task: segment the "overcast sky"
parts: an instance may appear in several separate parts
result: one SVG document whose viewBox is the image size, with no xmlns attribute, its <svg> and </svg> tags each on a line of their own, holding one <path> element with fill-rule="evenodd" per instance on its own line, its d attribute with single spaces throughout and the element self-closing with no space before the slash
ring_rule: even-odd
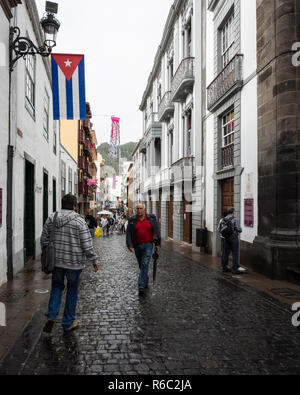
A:
<svg viewBox="0 0 300 395">
<path fill-rule="evenodd" d="M 142 115 L 139 108 L 162 36 L 164 28 L 173 0 L 57 0 L 58 6 L 58 12 L 57 17 L 62 24 L 58 34 L 56 47 L 54 53 L 84 54 L 86 65 L 86 99 L 90 102 L 93 115 L 92 121 L 97 134 L 98 143 L 109 142 L 111 129 L 110 115 L 120 117 L 121 145 L 130 141 L 138 141 L 142 136 Z M 41 17 L 45 8 L 45 0 L 36 0 Z"/>
</svg>

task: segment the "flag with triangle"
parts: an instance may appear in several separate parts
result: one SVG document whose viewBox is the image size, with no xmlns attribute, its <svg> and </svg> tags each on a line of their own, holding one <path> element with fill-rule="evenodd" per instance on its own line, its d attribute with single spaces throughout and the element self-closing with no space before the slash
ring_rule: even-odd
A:
<svg viewBox="0 0 300 395">
<path fill-rule="evenodd" d="M 53 116 L 54 120 L 86 120 L 86 105 L 85 82 L 85 70 L 84 55 L 58 54 L 52 54 L 51 64 L 52 72 L 53 109 Z"/>
</svg>

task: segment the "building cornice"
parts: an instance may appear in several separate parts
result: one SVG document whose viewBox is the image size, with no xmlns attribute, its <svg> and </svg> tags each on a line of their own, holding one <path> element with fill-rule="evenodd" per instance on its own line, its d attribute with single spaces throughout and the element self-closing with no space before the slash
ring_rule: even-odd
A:
<svg viewBox="0 0 300 395">
<path fill-rule="evenodd" d="M 8 20 L 10 20 L 11 19 L 13 15 L 11 11 L 11 8 L 16 7 L 17 5 L 22 3 L 22 1 L 20 0 L 0 0 L 0 5 L 1 5 L 4 12 Z"/>
</svg>

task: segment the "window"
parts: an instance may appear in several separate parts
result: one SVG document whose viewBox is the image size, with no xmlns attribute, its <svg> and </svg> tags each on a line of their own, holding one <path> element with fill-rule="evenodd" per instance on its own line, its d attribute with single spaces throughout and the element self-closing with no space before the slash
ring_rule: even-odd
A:
<svg viewBox="0 0 300 395">
<path fill-rule="evenodd" d="M 190 57 L 192 56 L 192 27 L 190 22 L 188 29 L 187 28 L 187 32 L 188 38 L 187 36 L 188 45 L 188 49 L 187 56 Z"/>
<path fill-rule="evenodd" d="M 169 60 L 168 73 L 169 78 L 167 79 L 169 80 L 168 83 L 169 87 L 168 88 L 169 92 L 171 90 L 171 86 L 174 72 L 174 67 L 173 58 Z"/>
<path fill-rule="evenodd" d="M 191 142 L 192 124 L 192 111 L 189 111 L 188 115 L 187 116 L 187 150 L 186 155 L 189 156 L 191 155 Z"/>
<path fill-rule="evenodd" d="M 171 166 L 173 162 L 173 146 L 174 142 L 173 137 L 173 131 L 168 134 L 169 143 L 168 141 L 169 151 L 169 166 Z"/>
<path fill-rule="evenodd" d="M 78 194 L 78 176 L 77 171 L 74 171 L 74 195 L 77 196 Z"/>
<path fill-rule="evenodd" d="M 183 156 L 190 156 L 192 152 L 191 151 L 191 144 L 192 124 L 192 110 L 189 110 L 185 116 L 183 118 Z"/>
<path fill-rule="evenodd" d="M 62 160 L 61 163 L 61 186 L 62 196 L 63 198 L 66 194 L 66 165 Z"/>
<path fill-rule="evenodd" d="M 53 152 L 56 156 L 57 152 L 57 123 L 55 120 L 53 123 Z"/>
<path fill-rule="evenodd" d="M 69 167 L 68 172 L 68 177 L 69 191 L 68 191 L 71 195 L 72 193 L 72 177 L 73 177 L 72 173 L 72 169 L 73 168 Z"/>
<path fill-rule="evenodd" d="M 43 132 L 44 136 L 48 141 L 49 139 L 49 100 L 49 96 L 46 90 L 45 89 L 44 97 L 43 116 Z"/>
<path fill-rule="evenodd" d="M 226 23 L 222 29 L 221 34 L 222 64 L 222 68 L 223 68 L 229 63 L 233 56 L 233 50 L 234 36 L 233 32 L 234 18 L 234 13 L 232 13 L 228 19 Z"/>
<path fill-rule="evenodd" d="M 235 165 L 234 164 L 234 130 L 235 132 L 234 110 L 232 110 L 222 117 L 222 168 L 224 168 Z"/>
<path fill-rule="evenodd" d="M 34 119 L 35 117 L 35 57 L 33 56 L 28 56 L 26 57 L 25 66 L 25 104 L 26 108 Z"/>
<path fill-rule="evenodd" d="M 222 125 L 223 133 L 223 142 L 222 146 L 225 147 L 229 145 L 234 143 L 234 110 L 233 110 L 224 116 L 223 117 Z"/>
</svg>

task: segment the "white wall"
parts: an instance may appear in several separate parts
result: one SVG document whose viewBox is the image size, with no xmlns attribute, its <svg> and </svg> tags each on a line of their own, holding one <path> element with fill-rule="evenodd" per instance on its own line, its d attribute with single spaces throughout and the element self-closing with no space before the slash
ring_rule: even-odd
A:
<svg viewBox="0 0 300 395">
<path fill-rule="evenodd" d="M 14 269 L 17 271 L 23 267 L 24 229 L 24 223 L 25 157 L 30 159 L 35 166 L 35 224 L 36 256 L 40 255 L 40 237 L 42 232 L 43 222 L 43 174 L 44 170 L 48 173 L 49 189 L 48 202 L 49 216 L 52 212 L 52 181 L 54 176 L 57 182 L 57 208 L 60 208 L 60 183 L 59 160 L 59 127 L 57 130 L 57 154 L 53 154 L 53 123 L 52 100 L 52 91 L 50 82 L 41 56 L 36 56 L 36 76 L 35 99 L 35 120 L 29 113 L 25 106 L 25 61 L 20 59 L 13 73 L 13 88 L 16 93 L 17 97 L 13 98 L 13 104 L 12 115 L 14 120 L 13 127 L 15 135 L 14 184 L 14 221 L 13 225 L 14 231 Z M 35 42 L 35 36 L 26 7 L 22 4 L 16 8 L 16 22 L 24 35 L 28 32 L 30 38 Z M 49 96 L 49 141 L 43 136 L 43 108 L 45 88 Z M 15 133 L 18 127 L 23 133 L 22 139 Z"/>
<path fill-rule="evenodd" d="M 6 273 L 7 269 L 6 236 L 6 202 L 7 180 L 7 156 L 8 134 L 8 107 L 9 85 L 8 53 L 9 31 L 9 22 L 0 6 L 0 110 L 0 122 L 1 126 L 0 131 L 0 187 L 3 191 L 2 204 L 2 225 L 0 228 L 0 245 L 2 246 L 0 249 L 0 287 L 7 279 Z"/>
<path fill-rule="evenodd" d="M 206 128 L 206 192 L 205 190 L 206 198 L 206 226 L 209 232 L 215 232 L 214 225 L 214 179 L 213 181 L 214 169 L 214 115 L 207 111 Z M 208 11 L 207 10 L 206 27 L 206 84 L 208 87 L 215 77 L 214 72 L 214 28 L 213 13 Z M 207 109 L 207 102 L 206 107 Z"/>
<path fill-rule="evenodd" d="M 256 47 L 257 49 L 256 28 L 257 23 L 256 20 L 256 0 L 249 0 L 245 1 L 241 1 L 241 53 L 244 54 L 243 65 L 243 70 L 244 80 L 249 77 L 252 73 L 256 71 L 257 67 L 257 54 Z"/>
<path fill-rule="evenodd" d="M 243 89 L 241 95 L 241 166 L 244 167 L 244 171 L 241 177 L 241 225 L 243 229 L 243 233 L 241 235 L 241 240 L 243 240 L 252 243 L 257 234 L 258 226 L 258 212 L 257 193 L 258 195 L 257 186 L 258 181 L 257 154 L 257 77 L 254 77 Z M 254 198 L 254 227 L 252 228 L 244 226 L 244 198 Z M 246 194 L 247 182 L 247 175 L 252 174 L 253 180 L 250 195 Z"/>
<path fill-rule="evenodd" d="M 257 233 L 258 218 L 257 187 L 258 180 L 257 155 L 257 76 L 255 76 L 257 67 L 256 36 L 256 0 L 250 0 L 246 1 L 241 1 L 241 53 L 244 54 L 243 65 L 243 77 L 245 82 L 249 81 L 243 88 L 241 94 L 241 165 L 245 169 L 241 177 L 241 223 L 243 230 L 241 237 L 242 240 L 252 243 Z M 244 199 L 248 197 L 254 199 L 254 228 L 245 227 L 244 222 Z M 253 178 L 251 193 L 246 194 L 247 180 L 249 173 Z"/>
<path fill-rule="evenodd" d="M 214 116 L 212 115 L 207 118 L 206 123 L 206 188 L 205 192 L 206 196 L 206 226 L 209 232 L 215 232 L 214 225 L 214 182 L 213 178 L 214 172 Z"/>
</svg>

